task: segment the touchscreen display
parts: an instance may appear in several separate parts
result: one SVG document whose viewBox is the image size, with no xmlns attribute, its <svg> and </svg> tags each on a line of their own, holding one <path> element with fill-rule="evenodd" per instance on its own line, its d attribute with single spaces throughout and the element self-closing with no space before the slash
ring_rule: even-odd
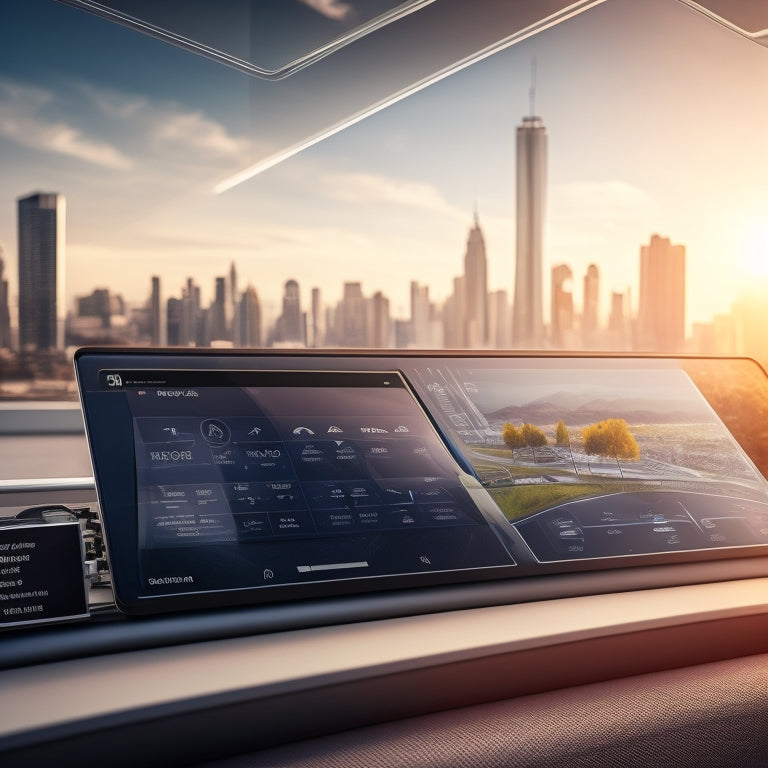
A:
<svg viewBox="0 0 768 768">
<path fill-rule="evenodd" d="M 693 382 L 698 381 L 708 390 L 727 373 L 743 381 L 752 368 L 727 361 L 648 359 L 513 359 L 443 361 L 415 369 L 411 375 L 426 402 L 457 450 L 540 561 L 575 560 L 768 544 L 768 484 Z M 766 380 L 762 374 L 753 394 L 765 398 Z"/>
<path fill-rule="evenodd" d="M 470 489 L 478 484 L 458 467 L 398 372 L 102 370 L 99 374 L 101 402 L 121 398 L 126 405 L 132 446 L 130 466 L 109 473 L 111 486 L 135 480 L 135 526 L 137 570 L 135 583 L 137 599 L 181 593 L 295 586 L 348 580 L 467 571 L 515 565 L 503 542 L 504 516 L 489 520 L 472 500 Z M 108 489 L 104 504 L 107 521 L 114 516 Z M 112 424 L 116 439 L 119 424 Z"/>
<path fill-rule="evenodd" d="M 768 543 L 768 483 L 762 473 L 768 466 L 762 415 L 768 413 L 768 377 L 753 361 L 724 359 L 481 355 L 262 353 L 111 349 L 78 351 L 76 362 L 118 605 L 136 612 L 281 600 L 489 579 L 760 554 Z"/>
</svg>

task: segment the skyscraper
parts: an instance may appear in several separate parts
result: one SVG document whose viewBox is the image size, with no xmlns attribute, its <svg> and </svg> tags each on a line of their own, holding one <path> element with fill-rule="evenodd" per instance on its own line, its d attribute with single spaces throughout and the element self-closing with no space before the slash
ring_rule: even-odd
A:
<svg viewBox="0 0 768 768">
<path fill-rule="evenodd" d="M 171 296 L 166 303 L 166 341 L 169 346 L 179 346 L 181 343 L 181 333 L 183 309 L 183 300 Z"/>
<path fill-rule="evenodd" d="M 589 264 L 583 282 L 583 303 L 582 326 L 582 343 L 585 348 L 593 348 L 597 345 L 598 335 L 599 313 L 599 270 L 596 264 Z"/>
<path fill-rule="evenodd" d="M 0 246 L 0 349 L 11 348 L 10 317 L 10 306 L 8 282 L 4 277 L 4 262 L 2 258 L 3 249 Z"/>
<path fill-rule="evenodd" d="M 212 340 L 220 341 L 229 340 L 227 317 L 227 313 L 228 295 L 225 277 L 221 276 L 215 278 L 215 297 L 213 302 L 210 307 L 211 335 Z"/>
<path fill-rule="evenodd" d="M 488 345 L 488 298 L 486 253 L 483 235 L 479 225 L 478 215 L 475 211 L 474 224 L 468 236 L 464 265 L 464 285 L 465 295 L 464 308 L 465 312 L 464 335 L 464 345 L 471 348 L 484 347 Z"/>
<path fill-rule="evenodd" d="M 65 302 L 64 287 L 65 233 L 65 197 L 59 194 L 39 192 L 18 200 L 19 344 L 21 350 L 64 350 Z"/>
<path fill-rule="evenodd" d="M 543 239 L 546 185 L 547 147 L 546 129 L 538 116 L 523 117 L 522 124 L 517 129 L 516 206 L 516 261 L 513 318 L 513 344 L 517 347 L 537 348 L 544 345 L 543 314 Z"/>
<path fill-rule="evenodd" d="M 300 304 L 300 295 L 299 286 L 296 280 L 290 279 L 284 284 L 283 311 L 277 321 L 275 329 L 275 342 L 280 344 L 291 345 L 305 344 L 305 329 Z"/>
<path fill-rule="evenodd" d="M 192 346 L 202 343 L 202 331 L 200 319 L 200 288 L 194 282 L 193 278 L 189 277 L 182 294 L 182 304 L 179 337 L 179 344 L 183 346 Z"/>
<path fill-rule="evenodd" d="M 386 348 L 390 346 L 390 305 L 389 300 L 381 291 L 377 291 L 371 298 L 367 300 L 367 346 L 374 348 Z"/>
<path fill-rule="evenodd" d="M 248 285 L 243 293 L 237 306 L 237 341 L 239 345 L 247 347 L 260 347 L 262 343 L 261 324 L 261 311 L 260 302 L 256 290 L 252 285 Z"/>
<path fill-rule="evenodd" d="M 511 337 L 511 324 L 508 292 L 504 290 L 491 291 L 488 296 L 489 308 L 489 339 L 491 347 L 495 349 L 506 349 L 510 347 Z"/>
<path fill-rule="evenodd" d="M 564 349 L 571 346 L 574 314 L 573 309 L 573 295 L 570 289 L 573 275 L 571 268 L 566 263 L 552 267 L 551 302 L 551 341 L 555 348 Z"/>
<path fill-rule="evenodd" d="M 360 348 L 366 347 L 368 342 L 366 301 L 362 292 L 361 282 L 345 282 L 343 286 L 343 297 L 337 306 L 335 328 L 337 344 L 341 346 Z"/>
<path fill-rule="evenodd" d="M 454 277 L 453 282 L 454 289 L 452 295 L 447 298 L 443 306 L 443 325 L 444 347 L 449 348 L 464 348 L 466 345 L 464 337 L 464 324 L 463 320 L 466 314 L 465 307 L 465 279 L 463 275 Z"/>
<path fill-rule="evenodd" d="M 630 309 L 631 304 L 629 288 L 626 293 L 612 292 L 611 297 L 611 305 L 608 323 L 606 342 L 607 348 L 615 350 L 628 350 L 632 349 L 630 326 L 631 328 Z"/>
<path fill-rule="evenodd" d="M 321 292 L 319 287 L 313 287 L 311 291 L 311 311 L 309 335 L 309 339 L 308 343 L 310 347 L 317 348 L 323 346 L 324 342 L 323 317 L 323 309 Z"/>
<path fill-rule="evenodd" d="M 416 281 L 410 281 L 410 331 L 407 345 L 420 349 L 428 348 L 431 342 L 429 286 L 420 284 Z"/>
<path fill-rule="evenodd" d="M 226 287 L 227 291 L 226 304 L 226 321 L 228 329 L 234 326 L 234 319 L 237 313 L 238 297 L 237 274 L 236 266 L 234 261 L 232 260 Z"/>
<path fill-rule="evenodd" d="M 151 344 L 155 346 L 161 345 L 165 342 L 163 338 L 160 276 L 152 276 L 151 281 L 151 292 L 149 309 L 150 335 Z"/>
<path fill-rule="evenodd" d="M 683 350 L 685 339 L 685 246 L 671 244 L 670 239 L 654 234 L 648 246 L 641 246 L 640 259 L 640 285 L 637 338 L 638 349 L 660 352 L 679 352 Z"/>
</svg>

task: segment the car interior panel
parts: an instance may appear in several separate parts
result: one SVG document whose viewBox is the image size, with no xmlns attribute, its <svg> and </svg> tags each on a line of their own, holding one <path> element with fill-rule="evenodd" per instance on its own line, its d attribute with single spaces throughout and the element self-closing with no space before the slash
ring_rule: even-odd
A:
<svg viewBox="0 0 768 768">
<path fill-rule="evenodd" d="M 768 240 L 766 176 L 768 10 L 755 0 L 169 0 L 6 0 L 0 10 L 0 552 L 0 765 L 216 768 L 465 768 L 613 767 L 760 768 L 768 765 Z"/>
</svg>

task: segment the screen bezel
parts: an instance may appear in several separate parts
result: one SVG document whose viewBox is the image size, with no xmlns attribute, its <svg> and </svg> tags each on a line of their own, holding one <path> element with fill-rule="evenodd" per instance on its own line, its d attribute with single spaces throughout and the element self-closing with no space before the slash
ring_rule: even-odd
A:
<svg viewBox="0 0 768 768">
<path fill-rule="evenodd" d="M 427 351 L 413 350 L 291 350 L 186 349 L 134 348 L 128 349 L 97 347 L 78 350 L 75 355 L 75 364 L 80 391 L 100 367 L 120 368 L 127 359 L 142 357 L 142 367 L 186 366 L 196 369 L 290 370 L 375 371 L 401 370 L 416 400 L 461 469 L 470 474 L 472 469 L 410 381 L 408 368 L 443 363 L 460 364 L 571 367 L 593 367 L 603 365 L 644 369 L 663 368 L 681 368 L 697 362 L 718 367 L 725 364 L 747 367 L 768 385 L 768 377 L 758 363 L 748 358 L 725 358 L 694 355 L 582 354 L 530 352 L 485 352 L 454 350 Z M 118 589 L 118 606 L 130 612 L 149 612 L 298 599 L 503 578 L 602 570 L 619 568 L 737 558 L 766 555 L 766 545 L 760 544 L 606 557 L 597 559 L 539 562 L 531 554 L 521 536 L 510 526 L 517 566 L 480 572 L 421 574 L 338 583 L 329 590 L 308 584 L 306 589 L 273 587 L 255 600 L 252 590 L 237 590 L 226 593 L 185 595 L 137 600 L 125 588 L 130 585 L 131 566 L 125 557 L 126 527 L 113 521 L 107 528 L 107 544 Z M 98 465 L 132 457 L 131 453 L 114 446 L 96 456 L 90 446 L 98 480 Z M 107 498 L 97 484 L 100 501 L 108 505 L 116 500 Z"/>
</svg>

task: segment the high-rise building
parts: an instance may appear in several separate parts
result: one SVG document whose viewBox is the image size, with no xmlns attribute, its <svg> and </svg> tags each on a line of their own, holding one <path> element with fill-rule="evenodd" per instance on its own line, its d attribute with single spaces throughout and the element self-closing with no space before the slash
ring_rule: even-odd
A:
<svg viewBox="0 0 768 768">
<path fill-rule="evenodd" d="M 381 291 L 377 291 L 367 302 L 368 307 L 367 318 L 367 346 L 373 348 L 386 348 L 390 346 L 390 301 Z"/>
<path fill-rule="evenodd" d="M 242 346 L 249 347 L 258 347 L 262 346 L 261 325 L 261 311 L 260 302 L 255 288 L 250 284 L 242 294 L 237 308 L 237 343 Z"/>
<path fill-rule="evenodd" d="M 515 347 L 528 348 L 543 347 L 544 341 L 543 301 L 543 240 L 546 191 L 547 141 L 546 129 L 539 117 L 531 115 L 523 118 L 522 123 L 517 129 L 516 166 L 516 261 L 513 315 L 513 343 Z"/>
<path fill-rule="evenodd" d="M 361 283 L 357 282 L 345 282 L 343 288 L 343 296 L 337 307 L 335 325 L 336 341 L 340 346 L 362 348 L 368 344 L 367 324 L 367 312 L 366 301 L 363 295 Z"/>
<path fill-rule="evenodd" d="M 227 313 L 228 295 L 225 277 L 220 276 L 215 278 L 215 297 L 213 302 L 210 307 L 209 314 L 211 326 L 211 340 L 220 341 L 231 340 L 228 331 Z"/>
<path fill-rule="evenodd" d="M 488 345 L 488 297 L 486 252 L 483 235 L 479 225 L 478 215 L 475 211 L 474 224 L 468 235 L 464 264 L 464 289 L 465 293 L 464 308 L 465 313 L 464 324 L 464 345 L 470 348 L 484 347 Z"/>
<path fill-rule="evenodd" d="M 464 333 L 464 324 L 463 320 L 466 314 L 465 307 L 465 276 L 458 276 L 453 279 L 453 294 L 446 299 L 443 306 L 443 329 L 444 347 L 451 349 L 465 348 L 466 344 Z"/>
<path fill-rule="evenodd" d="M 410 329 L 405 346 L 412 346 L 419 349 L 424 349 L 430 347 L 430 311 L 429 286 L 420 284 L 416 281 L 410 281 Z"/>
<path fill-rule="evenodd" d="M 226 317 L 227 327 L 232 329 L 234 336 L 234 327 L 235 317 L 237 313 L 238 298 L 237 275 L 235 261 L 231 262 L 227 283 L 226 312 Z"/>
<path fill-rule="evenodd" d="M 194 346 L 202 343 L 202 336 L 203 330 L 201 326 L 200 288 L 194 282 L 193 278 L 189 277 L 182 293 L 182 301 L 179 334 L 179 346 Z"/>
<path fill-rule="evenodd" d="M 669 239 L 653 234 L 649 245 L 640 247 L 640 288 L 637 333 L 637 346 L 639 350 L 670 353 L 683 351 L 685 341 L 685 246 L 673 245 Z"/>
<path fill-rule="evenodd" d="M 309 347 L 316 348 L 323 346 L 324 342 L 323 319 L 323 308 L 320 288 L 314 286 L 311 291 L 311 311 L 309 335 Z"/>
<path fill-rule="evenodd" d="M 0 247 L 0 349 L 9 349 L 11 346 L 10 313 L 9 287 L 8 282 L 4 277 L 4 262 L 2 258 L 3 251 Z"/>
<path fill-rule="evenodd" d="M 96 317 L 100 319 L 103 328 L 109 328 L 111 323 L 111 317 L 113 313 L 112 298 L 107 288 L 95 288 L 90 295 L 77 298 L 77 317 Z"/>
<path fill-rule="evenodd" d="M 598 338 L 599 316 L 599 270 L 596 264 L 589 264 L 583 282 L 583 309 L 581 326 L 582 330 L 582 343 L 585 349 L 596 347 Z"/>
<path fill-rule="evenodd" d="M 166 341 L 169 346 L 177 346 L 181 345 L 181 334 L 183 311 L 183 299 L 179 299 L 171 296 L 166 303 Z"/>
<path fill-rule="evenodd" d="M 279 344 L 294 345 L 305 343 L 305 332 L 300 303 L 299 285 L 296 280 L 291 279 L 284 284 L 283 311 L 277 321 L 275 331 L 275 342 Z"/>
<path fill-rule="evenodd" d="M 489 292 L 489 338 L 491 347 L 495 349 L 509 349 L 511 342 L 511 323 L 508 291 L 503 290 Z"/>
<path fill-rule="evenodd" d="M 64 285 L 65 237 L 65 197 L 59 194 L 39 192 L 17 200 L 18 210 L 19 335 L 19 345 L 22 350 L 64 349 L 65 302 Z"/>
<path fill-rule="evenodd" d="M 626 351 L 632 348 L 631 340 L 630 297 L 630 292 L 628 288 L 625 293 L 615 291 L 611 293 L 610 309 L 606 337 L 606 347 L 613 350 Z"/>
<path fill-rule="evenodd" d="M 149 311 L 150 334 L 151 344 L 155 347 L 164 343 L 163 335 L 161 304 L 161 297 L 160 276 L 152 276 L 151 281 L 151 293 Z"/>
<path fill-rule="evenodd" d="M 570 290 L 573 274 L 571 269 L 566 263 L 552 267 L 551 302 L 551 341 L 555 348 L 563 349 L 572 347 L 572 336 L 574 316 L 572 291 Z"/>
</svg>

